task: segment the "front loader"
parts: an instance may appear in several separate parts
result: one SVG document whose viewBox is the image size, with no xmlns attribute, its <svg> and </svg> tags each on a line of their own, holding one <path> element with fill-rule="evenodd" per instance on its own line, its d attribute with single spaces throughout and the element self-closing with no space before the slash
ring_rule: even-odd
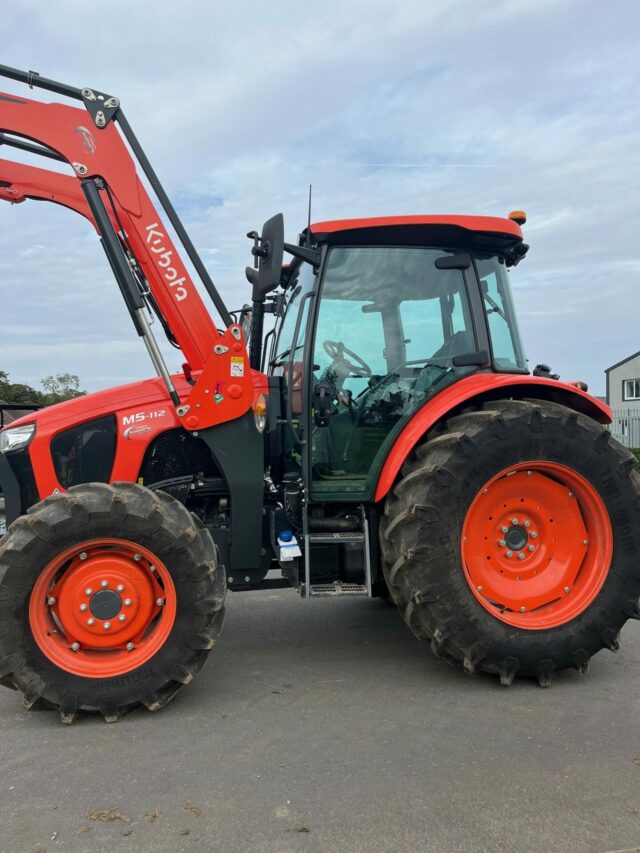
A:
<svg viewBox="0 0 640 853">
<path fill-rule="evenodd" d="M 109 722 L 141 704 L 154 711 L 167 703 L 202 667 L 222 625 L 225 592 L 291 586 L 303 597 L 391 597 L 411 630 L 439 656 L 473 673 L 494 673 L 506 686 L 518 675 L 534 677 L 545 687 L 561 669 L 586 670 L 590 657 L 604 647 L 617 650 L 621 625 L 640 614 L 640 483 L 632 456 L 609 436 L 610 411 L 579 383 L 561 382 L 543 367 L 528 370 L 515 316 L 508 278 L 527 251 L 521 229 L 526 217 L 414 216 L 320 222 L 306 227 L 295 244 L 285 242 L 282 215 L 275 216 L 252 238 L 251 301 L 240 317 L 229 313 L 123 113 L 118 99 L 90 88 L 79 89 L 3 66 L 0 75 L 83 102 L 81 108 L 0 93 L 0 144 L 68 164 L 69 175 L 0 159 L 0 201 L 47 200 L 82 214 L 95 228 L 136 329 L 150 355 L 158 377 L 78 398 L 26 416 L 0 432 L 0 476 L 9 528 L 0 542 L 0 682 L 22 692 L 27 707 L 54 707 L 68 723 L 80 712 L 99 712 Z M 158 199 L 221 319 L 214 323 L 146 188 Z M 152 314 L 185 360 L 181 374 L 168 371 L 148 318 Z M 271 314 L 276 322 L 264 335 L 264 317 Z"/>
</svg>

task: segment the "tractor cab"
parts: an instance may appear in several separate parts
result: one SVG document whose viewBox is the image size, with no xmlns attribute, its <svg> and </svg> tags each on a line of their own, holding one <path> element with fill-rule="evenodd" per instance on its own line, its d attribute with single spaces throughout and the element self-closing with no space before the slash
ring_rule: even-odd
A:
<svg viewBox="0 0 640 853">
<path fill-rule="evenodd" d="M 283 292 L 275 298 L 280 309 L 268 354 L 268 372 L 278 380 L 281 405 L 290 430 L 275 454 L 284 453 L 286 468 L 299 467 L 309 486 L 311 501 L 371 501 L 380 470 L 400 431 L 422 405 L 456 381 L 475 372 L 528 373 L 511 297 L 508 270 L 526 251 L 518 221 L 486 217 L 442 217 L 428 216 L 324 222 L 313 225 L 301 235 L 308 259 L 297 258 L 285 271 Z"/>
</svg>

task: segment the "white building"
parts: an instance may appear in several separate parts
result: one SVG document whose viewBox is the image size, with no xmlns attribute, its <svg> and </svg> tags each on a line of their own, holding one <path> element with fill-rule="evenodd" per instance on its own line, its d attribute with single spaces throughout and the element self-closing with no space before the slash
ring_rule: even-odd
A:
<svg viewBox="0 0 640 853">
<path fill-rule="evenodd" d="M 607 393 L 607 401 L 614 413 L 614 419 L 611 429 L 616 438 L 627 446 L 636 448 L 640 447 L 640 350 L 605 370 Z"/>
</svg>

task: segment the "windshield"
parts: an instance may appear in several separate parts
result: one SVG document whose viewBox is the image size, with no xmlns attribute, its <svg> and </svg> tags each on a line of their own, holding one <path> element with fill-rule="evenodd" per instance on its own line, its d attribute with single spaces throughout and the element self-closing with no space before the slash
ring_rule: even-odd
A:
<svg viewBox="0 0 640 853">
<path fill-rule="evenodd" d="M 526 370 L 527 364 L 523 349 L 513 304 L 508 272 L 504 261 L 495 256 L 476 256 L 476 262 L 482 295 L 490 333 L 494 365 L 497 370 L 503 371 Z"/>
<path fill-rule="evenodd" d="M 366 492 L 391 430 L 436 391 L 471 369 L 454 365 L 454 357 L 478 350 L 462 270 L 436 268 L 436 259 L 447 256 L 444 250 L 415 247 L 379 247 L 335 248 L 331 250 L 323 276 L 313 356 L 315 385 L 326 385 L 333 405 L 329 425 L 315 429 L 312 451 L 314 492 Z"/>
</svg>

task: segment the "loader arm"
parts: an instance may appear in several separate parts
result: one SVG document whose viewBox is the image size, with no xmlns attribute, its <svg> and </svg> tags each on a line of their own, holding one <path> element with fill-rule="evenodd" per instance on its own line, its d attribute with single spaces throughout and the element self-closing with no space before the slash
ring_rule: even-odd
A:
<svg viewBox="0 0 640 853">
<path fill-rule="evenodd" d="M 30 199 L 48 201 L 73 210 L 88 219 L 97 231 L 97 227 L 82 191 L 79 183 L 75 178 L 49 170 L 23 164 L 0 158 L 0 199 L 16 205 Z"/>
<path fill-rule="evenodd" d="M 101 191 L 107 211 L 115 203 L 131 247 L 149 283 L 155 297 L 193 371 L 202 369 L 218 333 L 177 250 L 139 177 L 121 136 L 112 122 L 101 130 L 90 128 L 86 111 L 61 104 L 47 104 L 0 93 L 0 131 L 30 140 L 55 152 L 75 170 L 78 190 L 82 194 L 82 182 L 100 180 L 105 188 Z"/>
<path fill-rule="evenodd" d="M 86 110 L 58 103 L 44 103 L 8 93 L 0 93 L 0 143 L 67 163 L 75 173 L 74 177 L 1 160 L 0 199 L 15 202 L 30 198 L 49 200 L 74 209 L 90 221 L 98 231 L 138 334 L 143 338 L 158 373 L 162 377 L 182 423 L 188 429 L 201 429 L 239 417 L 249 409 L 254 397 L 254 381 L 241 332 L 223 302 L 122 111 L 117 99 L 87 88 L 81 90 L 0 65 L 0 75 L 83 101 Z M 200 375 L 187 400 L 179 398 L 142 311 L 143 301 L 131 270 L 132 257 L 145 279 L 163 325 L 185 355 L 187 375 Z M 145 188 L 129 148 L 136 157 L 227 328 L 224 333 L 217 330 L 178 251 Z M 220 388 L 228 383 L 228 392 L 217 399 L 213 406 L 211 388 Z"/>
</svg>

